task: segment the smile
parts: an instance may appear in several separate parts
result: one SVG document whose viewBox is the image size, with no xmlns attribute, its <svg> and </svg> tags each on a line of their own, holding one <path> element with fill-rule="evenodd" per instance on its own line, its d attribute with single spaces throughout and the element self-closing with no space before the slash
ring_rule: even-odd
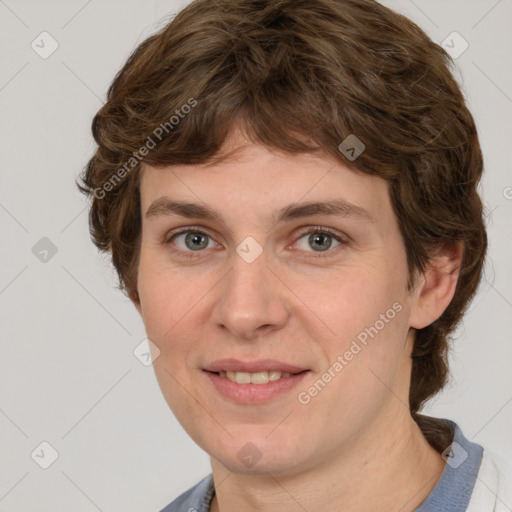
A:
<svg viewBox="0 0 512 512">
<path fill-rule="evenodd" d="M 267 403 L 280 397 L 284 397 L 292 391 L 307 375 L 311 373 L 308 369 L 297 373 L 291 373 L 275 371 L 245 372 L 222 371 L 214 372 L 203 370 L 202 372 L 208 379 L 213 391 L 231 402 L 242 404 L 250 404 L 254 405 Z"/>
<path fill-rule="evenodd" d="M 220 371 L 218 375 L 238 384 L 265 384 L 271 381 L 276 381 L 282 378 L 287 378 L 291 376 L 291 373 L 286 373 L 278 371 L 261 371 L 252 373 L 246 372 Z"/>
</svg>

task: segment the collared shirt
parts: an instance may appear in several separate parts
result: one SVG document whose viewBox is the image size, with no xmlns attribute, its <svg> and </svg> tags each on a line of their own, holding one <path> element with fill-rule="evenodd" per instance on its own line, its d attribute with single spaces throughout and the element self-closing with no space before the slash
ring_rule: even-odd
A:
<svg viewBox="0 0 512 512">
<path fill-rule="evenodd" d="M 507 482 L 507 494 L 501 498 L 499 488 L 503 486 L 503 474 L 498 472 L 493 461 L 481 446 L 466 439 L 457 424 L 450 420 L 446 420 L 451 426 L 454 434 L 452 443 L 443 454 L 446 464 L 439 480 L 431 492 L 415 512 L 486 512 L 512 510 L 512 502 L 508 503 L 503 499 L 510 500 L 509 491 L 511 482 Z M 212 473 L 180 496 L 159 512 L 209 512 L 212 499 L 215 493 Z"/>
</svg>

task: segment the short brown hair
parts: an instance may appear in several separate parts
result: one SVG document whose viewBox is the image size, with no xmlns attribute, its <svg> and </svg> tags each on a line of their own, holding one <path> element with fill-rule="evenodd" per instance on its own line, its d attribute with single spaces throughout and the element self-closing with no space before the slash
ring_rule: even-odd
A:
<svg viewBox="0 0 512 512">
<path fill-rule="evenodd" d="M 143 162 L 153 166 L 207 163 L 218 157 L 221 146 L 236 123 L 242 125 L 247 136 L 255 142 L 290 153 L 323 152 L 358 171 L 382 177 L 389 183 L 392 203 L 404 241 L 412 286 L 414 274 L 423 271 L 434 249 L 457 240 L 463 242 L 463 257 L 454 298 L 438 320 L 416 332 L 410 391 L 410 412 L 419 424 L 423 417 L 417 414 L 424 403 L 445 385 L 448 373 L 447 356 L 449 337 L 462 317 L 480 281 L 487 245 L 482 202 L 476 190 L 484 167 L 475 124 L 451 70 L 453 63 L 447 53 L 410 20 L 372 0 L 195 0 L 172 21 L 137 47 L 109 88 L 107 101 L 95 116 L 91 127 L 98 147 L 81 176 L 80 190 L 93 199 L 89 215 L 91 236 L 99 249 L 111 252 L 122 290 L 133 300 L 138 302 L 137 273 L 141 231 L 139 171 Z M 365 144 L 365 151 L 355 160 L 349 161 L 337 147 L 351 133 Z M 179 115 L 192 99 L 196 104 L 184 115 Z M 140 150 L 151 140 L 156 144 L 148 152 Z M 173 114 L 180 122 L 170 122 Z"/>
</svg>

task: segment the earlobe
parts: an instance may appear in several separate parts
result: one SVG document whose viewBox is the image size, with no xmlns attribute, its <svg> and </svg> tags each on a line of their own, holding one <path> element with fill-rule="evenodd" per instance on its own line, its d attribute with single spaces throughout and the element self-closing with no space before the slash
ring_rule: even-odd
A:
<svg viewBox="0 0 512 512">
<path fill-rule="evenodd" d="M 459 275 L 463 252 L 463 242 L 455 241 L 437 250 L 428 263 L 425 271 L 414 293 L 415 298 L 410 317 L 410 326 L 417 329 L 425 328 L 440 317 L 451 302 L 455 292 Z"/>
</svg>

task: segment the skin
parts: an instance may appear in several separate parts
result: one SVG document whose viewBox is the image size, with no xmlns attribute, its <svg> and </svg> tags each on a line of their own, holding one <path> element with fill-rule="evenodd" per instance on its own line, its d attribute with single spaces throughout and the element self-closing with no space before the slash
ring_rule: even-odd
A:
<svg viewBox="0 0 512 512">
<path fill-rule="evenodd" d="M 227 140 L 223 151 L 238 149 L 233 157 L 216 165 L 181 165 L 165 168 L 144 167 L 141 176 L 142 239 L 138 280 L 139 302 L 135 304 L 144 322 L 148 337 L 161 352 L 153 364 L 163 395 L 178 420 L 194 441 L 210 455 L 216 491 L 210 510 L 223 512 L 246 511 L 288 511 L 332 509 L 347 511 L 413 511 L 429 495 L 444 469 L 444 460 L 427 442 L 409 413 L 408 400 L 414 330 L 430 324 L 442 314 L 454 294 L 462 252 L 458 244 L 438 254 L 411 292 L 407 290 L 408 269 L 403 241 L 391 205 L 386 182 L 377 177 L 355 172 L 339 162 L 323 156 L 284 154 L 250 142 L 235 130 Z M 295 389 L 260 405 L 237 404 L 217 392 L 201 369 L 208 363 L 226 356 L 246 360 L 272 358 L 312 370 Z M 296 395 L 312 386 L 350 346 L 365 327 L 373 326 L 397 302 L 402 308 L 308 404 L 300 403 Z M 341 198 L 368 211 L 373 220 L 357 217 L 318 215 L 275 223 L 270 215 L 288 204 Z M 162 196 L 205 204 L 217 210 L 223 221 L 187 218 L 174 214 L 144 216 L 151 203 Z M 332 237 L 330 249 L 323 251 L 302 232 L 319 227 L 332 229 L 345 240 L 341 245 Z M 170 240 L 175 229 L 195 226 L 207 235 L 204 249 L 193 251 L 183 235 Z M 249 235 L 264 249 L 251 264 L 238 255 L 235 248 Z M 239 459 L 237 453 L 250 441 L 262 457 L 250 468 Z"/>
</svg>

